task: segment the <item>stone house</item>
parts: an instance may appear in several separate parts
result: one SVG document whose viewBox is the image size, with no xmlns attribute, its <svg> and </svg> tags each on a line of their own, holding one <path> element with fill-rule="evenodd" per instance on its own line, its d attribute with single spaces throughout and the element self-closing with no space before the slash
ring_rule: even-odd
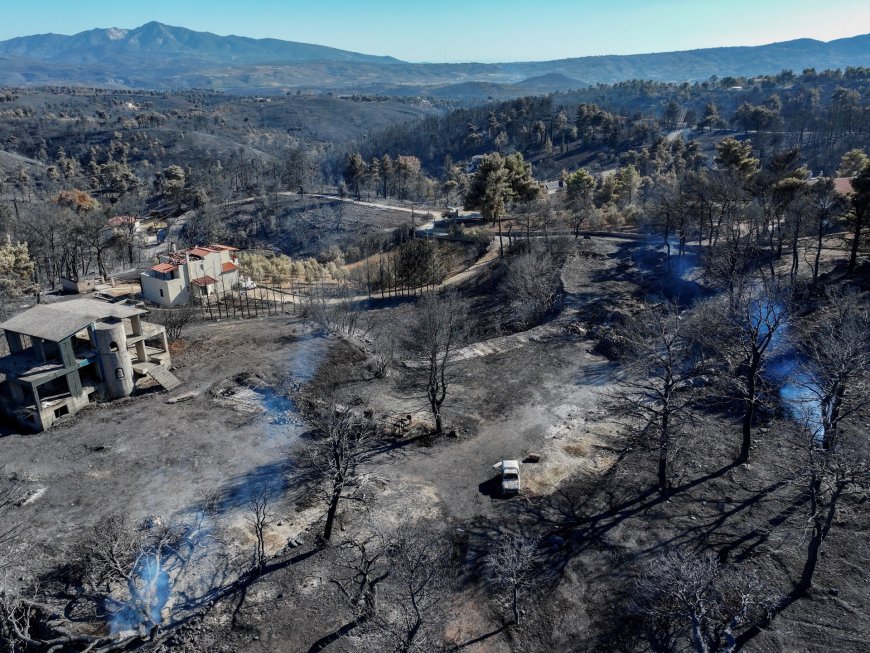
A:
<svg viewBox="0 0 870 653">
<path fill-rule="evenodd" d="M 191 298 L 203 300 L 212 295 L 219 295 L 236 288 L 239 282 L 239 268 L 237 260 L 237 248 L 223 245 L 213 245 L 206 247 L 200 246 L 160 255 L 158 263 L 140 275 L 143 299 L 151 303 L 165 307 L 174 307 L 187 304 Z"/>
</svg>

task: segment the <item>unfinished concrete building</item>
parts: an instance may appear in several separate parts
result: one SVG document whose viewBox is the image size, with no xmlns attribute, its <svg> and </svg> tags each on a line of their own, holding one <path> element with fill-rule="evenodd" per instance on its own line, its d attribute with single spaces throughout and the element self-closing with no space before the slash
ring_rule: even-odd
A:
<svg viewBox="0 0 870 653">
<path fill-rule="evenodd" d="M 0 359 L 0 371 L 5 377 L 0 386 L 0 406 L 4 413 L 27 428 L 39 431 L 47 429 L 63 416 L 74 414 L 89 403 L 98 399 L 109 400 L 130 396 L 146 376 L 169 390 L 180 383 L 169 371 L 171 361 L 165 327 L 141 320 L 146 310 L 131 305 L 110 303 L 92 299 L 77 299 L 49 305 L 38 305 L 0 324 L 8 344 L 9 353 Z"/>
</svg>

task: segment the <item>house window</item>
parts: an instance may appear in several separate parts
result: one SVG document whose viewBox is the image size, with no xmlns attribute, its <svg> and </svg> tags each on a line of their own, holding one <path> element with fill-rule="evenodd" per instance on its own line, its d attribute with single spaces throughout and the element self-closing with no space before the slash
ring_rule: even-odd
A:
<svg viewBox="0 0 870 653">
<path fill-rule="evenodd" d="M 118 350 L 118 346 L 116 342 L 112 340 L 109 347 L 111 352 L 117 352 Z"/>
<path fill-rule="evenodd" d="M 124 379 L 125 377 L 124 370 L 121 368 L 117 368 L 116 371 L 116 379 Z"/>
<path fill-rule="evenodd" d="M 164 293 L 163 289 L 159 289 L 160 296 L 161 298 L 164 297 Z"/>
</svg>

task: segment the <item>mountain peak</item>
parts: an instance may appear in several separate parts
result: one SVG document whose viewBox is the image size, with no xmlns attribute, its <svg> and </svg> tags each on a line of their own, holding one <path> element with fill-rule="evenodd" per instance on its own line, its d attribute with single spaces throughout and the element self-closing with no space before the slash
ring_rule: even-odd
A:
<svg viewBox="0 0 870 653">
<path fill-rule="evenodd" d="M 271 39 L 257 39 L 235 36 L 221 36 L 207 32 L 201 32 L 151 21 L 133 29 L 112 28 L 91 30 L 72 35 L 47 35 L 22 37 L 0 42 L 0 55 L 13 55 L 47 63 L 102 63 L 120 58 L 146 66 L 171 62 L 182 57 L 189 60 L 224 64 L 230 62 L 243 65 L 290 64 L 314 61 L 332 61 L 350 63 L 397 63 L 396 59 L 352 52 L 324 46 Z"/>
<path fill-rule="evenodd" d="M 129 31 L 130 33 L 143 34 L 170 34 L 188 32 L 192 31 L 185 28 L 172 26 L 155 21 L 151 21 Z"/>
<path fill-rule="evenodd" d="M 111 40 L 115 41 L 120 40 L 126 37 L 129 32 L 129 30 L 112 27 L 105 30 L 107 37 Z"/>
</svg>

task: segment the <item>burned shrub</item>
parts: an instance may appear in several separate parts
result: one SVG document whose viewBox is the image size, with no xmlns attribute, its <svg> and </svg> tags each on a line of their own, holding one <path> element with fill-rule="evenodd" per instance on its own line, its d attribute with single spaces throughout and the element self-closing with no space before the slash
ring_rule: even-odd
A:
<svg viewBox="0 0 870 653">
<path fill-rule="evenodd" d="M 508 321 L 520 328 L 527 328 L 541 322 L 558 308 L 562 300 L 563 290 L 560 273 L 560 261 L 548 251 L 542 252 L 528 251 L 514 257 L 510 260 L 501 288 L 506 298 L 509 309 Z"/>
<path fill-rule="evenodd" d="M 170 341 L 177 341 L 182 338 L 184 330 L 198 319 L 197 309 L 191 305 L 187 305 L 176 308 L 153 310 L 150 314 L 152 319 L 166 328 L 167 335 Z"/>
<path fill-rule="evenodd" d="M 602 356 L 610 360 L 618 360 L 623 357 L 627 349 L 628 344 L 625 338 L 618 330 L 611 327 L 601 326 L 597 326 L 588 332 L 590 336 L 596 340 L 596 345 L 591 349 L 592 353 Z"/>
<path fill-rule="evenodd" d="M 699 653 L 724 650 L 735 651 L 738 632 L 767 620 L 774 605 L 774 601 L 756 576 L 731 567 L 722 567 L 713 553 L 697 554 L 672 551 L 663 554 L 647 563 L 635 585 L 632 612 L 641 618 L 649 637 L 654 641 L 666 634 L 670 645 L 681 640 L 691 642 L 692 648 Z"/>
</svg>

